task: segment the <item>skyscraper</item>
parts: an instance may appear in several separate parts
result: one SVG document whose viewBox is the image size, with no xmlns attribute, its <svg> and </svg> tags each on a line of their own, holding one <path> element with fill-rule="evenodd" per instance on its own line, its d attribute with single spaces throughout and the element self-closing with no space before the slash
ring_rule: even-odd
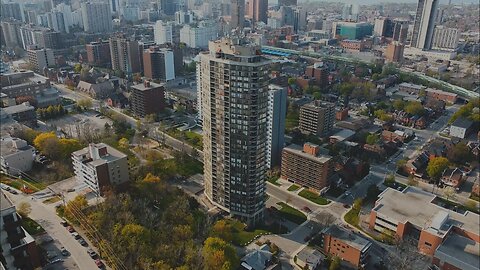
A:
<svg viewBox="0 0 480 270">
<path fill-rule="evenodd" d="M 436 15 L 439 1 L 437 0 L 419 0 L 417 8 L 412 36 L 411 42 L 411 46 L 417 48 L 427 50 L 431 49 L 432 42 L 435 24 Z"/>
<path fill-rule="evenodd" d="M 199 54 L 199 87 L 203 121 L 205 193 L 208 199 L 220 208 L 239 218 L 248 224 L 253 225 L 262 219 L 265 205 L 266 152 L 267 134 L 268 76 L 270 61 L 262 56 L 260 46 L 249 43 L 243 38 L 233 37 L 209 42 L 209 52 Z"/>
<path fill-rule="evenodd" d="M 286 87 L 282 87 L 275 85 L 269 85 L 268 100 L 267 135 L 267 165 L 269 169 L 280 164 L 281 153 L 285 143 L 284 136 L 286 116 L 287 106 L 287 94 L 288 92 Z"/>
<path fill-rule="evenodd" d="M 358 21 L 359 9 L 359 5 L 357 4 L 345 4 L 343 8 L 342 17 L 343 20 L 348 21 Z"/>
<path fill-rule="evenodd" d="M 459 38 L 459 33 L 458 29 L 454 28 L 449 28 L 442 26 L 436 26 L 434 32 L 432 44 L 432 48 L 438 50 L 443 50 L 452 51 L 456 49 L 458 44 Z"/>
<path fill-rule="evenodd" d="M 83 20 L 83 24 L 85 32 L 92 33 L 97 33 L 108 32 L 112 31 L 112 21 L 110 8 L 108 3 L 94 2 L 87 2 L 81 4 L 82 16 Z"/>
<path fill-rule="evenodd" d="M 119 70 L 124 72 L 128 74 L 139 72 L 141 71 L 140 64 L 140 56 L 141 58 L 138 42 L 134 40 L 130 40 L 120 35 L 120 36 L 111 37 L 109 40 L 111 57 L 112 67 L 113 70 Z"/>
<path fill-rule="evenodd" d="M 267 23 L 268 2 L 268 0 L 249 0 L 248 9 L 248 15 L 256 22 L 262 22 Z"/>
<path fill-rule="evenodd" d="M 230 22 L 232 30 L 237 28 L 241 30 L 244 26 L 245 16 L 245 0 L 232 0 L 231 3 L 231 20 Z"/>
</svg>

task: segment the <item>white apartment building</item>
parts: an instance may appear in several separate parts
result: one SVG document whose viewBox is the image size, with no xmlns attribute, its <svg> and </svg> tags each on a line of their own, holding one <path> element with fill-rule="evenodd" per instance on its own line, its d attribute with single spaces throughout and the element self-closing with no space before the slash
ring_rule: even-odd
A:
<svg viewBox="0 0 480 270">
<path fill-rule="evenodd" d="M 113 27 L 110 8 L 108 3 L 94 2 L 85 2 L 81 4 L 82 16 L 83 21 L 84 31 L 90 33 L 96 33 L 111 32 Z"/>
<path fill-rule="evenodd" d="M 173 24 L 169 22 L 164 22 L 160 20 L 157 20 L 154 26 L 154 40 L 157 45 L 161 45 L 167 43 L 172 43 L 173 39 Z"/>
<path fill-rule="evenodd" d="M 36 46 L 32 46 L 27 49 L 28 60 L 30 64 L 32 64 L 37 72 L 42 72 L 45 67 L 50 67 L 55 66 L 55 61 L 54 54 L 52 49 L 44 49 L 46 48 L 41 49 Z"/>
<path fill-rule="evenodd" d="M 184 43 L 188 46 L 192 48 L 204 48 L 208 47 L 208 42 L 217 38 L 218 32 L 217 25 L 213 22 L 203 21 L 198 24 L 198 26 L 186 25 L 180 30 L 180 42 Z"/>
<path fill-rule="evenodd" d="M 102 190 L 106 187 L 118 185 L 129 181 L 129 173 L 128 168 L 127 155 L 119 151 L 114 148 L 103 143 L 91 144 L 85 148 L 72 153 L 73 167 L 75 175 L 78 181 L 84 183 L 99 195 L 102 195 Z"/>
<path fill-rule="evenodd" d="M 178 24 L 189 24 L 193 22 L 194 15 L 193 14 L 191 11 L 184 11 L 180 10 L 175 13 L 175 22 Z"/>
<path fill-rule="evenodd" d="M 452 51 L 456 49 L 458 44 L 459 38 L 459 33 L 458 29 L 454 28 L 449 28 L 442 26 L 436 26 L 434 32 L 432 44 L 432 49 L 437 50 L 447 50 Z"/>
<path fill-rule="evenodd" d="M 27 144 L 27 142 L 21 139 L 17 138 L 5 137 L 1 138 L 0 145 L 0 165 L 2 170 L 8 173 L 13 175 L 17 175 L 23 172 L 27 172 L 31 170 L 33 164 L 34 158 L 34 154 L 35 148 Z"/>
</svg>

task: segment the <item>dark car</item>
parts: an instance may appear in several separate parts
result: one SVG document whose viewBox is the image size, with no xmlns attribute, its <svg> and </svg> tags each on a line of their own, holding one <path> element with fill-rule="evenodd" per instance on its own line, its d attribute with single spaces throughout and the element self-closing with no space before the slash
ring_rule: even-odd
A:
<svg viewBox="0 0 480 270">
<path fill-rule="evenodd" d="M 65 227 L 69 226 L 68 222 L 62 219 L 63 220 L 59 223 L 64 227 Z"/>
<path fill-rule="evenodd" d="M 75 230 L 72 226 L 68 226 L 66 227 L 68 232 L 72 233 L 76 231 Z"/>
<path fill-rule="evenodd" d="M 16 190 L 12 189 L 11 189 L 8 191 L 12 194 L 13 194 L 17 195 L 18 193 Z"/>
<path fill-rule="evenodd" d="M 343 208 L 350 208 L 350 206 L 351 205 L 347 204 L 342 205 L 345 207 Z"/>
<path fill-rule="evenodd" d="M 81 245 L 86 247 L 87 245 L 88 247 L 88 243 L 82 238 L 81 238 L 79 239 L 78 240 L 78 241 Z"/>
<path fill-rule="evenodd" d="M 70 254 L 68 250 L 67 250 L 63 247 L 62 246 L 60 250 L 62 255 L 64 256 L 68 256 Z"/>
<path fill-rule="evenodd" d="M 103 269 L 104 268 L 104 264 L 103 263 L 100 259 L 96 259 L 95 261 L 95 265 L 96 264 L 98 268 Z"/>
</svg>

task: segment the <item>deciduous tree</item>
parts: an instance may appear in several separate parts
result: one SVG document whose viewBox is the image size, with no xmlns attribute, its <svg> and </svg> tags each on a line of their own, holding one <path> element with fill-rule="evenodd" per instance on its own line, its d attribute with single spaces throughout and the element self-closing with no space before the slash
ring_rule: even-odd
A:
<svg viewBox="0 0 480 270">
<path fill-rule="evenodd" d="M 444 170 L 448 168 L 449 164 L 449 162 L 447 158 L 441 157 L 436 157 L 432 159 L 431 159 L 428 164 L 427 169 L 426 169 L 429 176 L 431 178 L 434 180 L 438 180 L 441 176 Z"/>
<path fill-rule="evenodd" d="M 239 259 L 233 246 L 221 239 L 216 237 L 210 237 L 205 240 L 202 252 L 204 259 L 204 270 L 229 270 L 236 269 L 239 263 Z"/>
</svg>

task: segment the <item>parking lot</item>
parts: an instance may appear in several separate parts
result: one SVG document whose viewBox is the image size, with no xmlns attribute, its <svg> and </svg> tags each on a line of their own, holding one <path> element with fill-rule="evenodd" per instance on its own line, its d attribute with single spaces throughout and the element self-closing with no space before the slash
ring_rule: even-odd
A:
<svg viewBox="0 0 480 270">
<path fill-rule="evenodd" d="M 36 242 L 40 242 L 40 246 L 46 253 L 47 258 L 50 262 L 42 269 L 47 270 L 79 269 L 78 266 L 70 255 L 71 255 L 69 251 L 63 248 L 63 247 L 59 241 L 54 239 L 47 235 L 39 236 Z M 62 255 L 62 247 L 64 251 Z"/>
<path fill-rule="evenodd" d="M 111 126 L 113 121 L 92 111 L 85 112 L 76 114 L 70 114 L 59 118 L 43 121 L 44 122 L 39 121 L 41 131 L 48 131 L 52 130 L 61 131 L 65 133 L 69 137 L 78 138 L 81 136 L 85 136 L 96 133 L 103 132 L 105 128 L 105 124 L 107 123 Z"/>
</svg>

